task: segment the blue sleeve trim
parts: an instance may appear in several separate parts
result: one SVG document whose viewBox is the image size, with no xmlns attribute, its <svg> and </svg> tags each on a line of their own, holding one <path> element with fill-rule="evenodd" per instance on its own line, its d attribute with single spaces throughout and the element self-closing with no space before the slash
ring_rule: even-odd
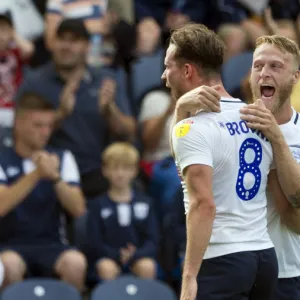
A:
<svg viewBox="0 0 300 300">
<path fill-rule="evenodd" d="M 294 122 L 295 125 L 298 123 L 299 115 L 298 111 L 296 114 L 296 116 Z"/>
</svg>

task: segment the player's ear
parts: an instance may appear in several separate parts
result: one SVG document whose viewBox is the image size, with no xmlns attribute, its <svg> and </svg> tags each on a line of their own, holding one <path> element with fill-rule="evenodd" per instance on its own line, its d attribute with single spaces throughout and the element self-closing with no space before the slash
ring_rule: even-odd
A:
<svg viewBox="0 0 300 300">
<path fill-rule="evenodd" d="M 187 79 L 191 78 L 194 70 L 193 69 L 192 65 L 187 63 L 184 65 L 184 75 L 186 79 Z"/>
<path fill-rule="evenodd" d="M 293 84 L 297 84 L 299 80 L 300 76 L 300 73 L 299 68 L 298 70 L 294 72 L 293 77 Z"/>
</svg>

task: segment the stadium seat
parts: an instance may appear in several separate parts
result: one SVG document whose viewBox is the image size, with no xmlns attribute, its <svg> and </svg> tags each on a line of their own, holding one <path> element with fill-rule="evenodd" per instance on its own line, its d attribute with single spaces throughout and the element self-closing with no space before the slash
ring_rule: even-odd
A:
<svg viewBox="0 0 300 300">
<path fill-rule="evenodd" d="M 18 299 L 27 300 L 64 300 L 82 300 L 82 299 L 78 291 L 72 286 L 62 281 L 57 280 L 53 279 L 30 279 L 8 286 L 3 292 L 1 296 L 1 300 L 14 300 Z"/>
<path fill-rule="evenodd" d="M 91 296 L 91 300 L 109 300 L 113 299 L 118 300 L 118 299 L 127 300 L 176 300 L 177 298 L 174 292 L 167 285 L 156 280 L 151 280 L 141 279 L 131 276 L 124 276 L 112 281 L 108 281 L 98 285 L 93 291 Z"/>
<path fill-rule="evenodd" d="M 224 64 L 221 71 L 222 75 L 222 78 L 224 86 L 228 93 L 232 93 L 237 90 L 240 86 L 242 81 L 251 69 L 253 57 L 253 53 L 251 52 L 246 52 L 239 55 L 235 56 L 230 59 L 225 63 Z"/>
</svg>

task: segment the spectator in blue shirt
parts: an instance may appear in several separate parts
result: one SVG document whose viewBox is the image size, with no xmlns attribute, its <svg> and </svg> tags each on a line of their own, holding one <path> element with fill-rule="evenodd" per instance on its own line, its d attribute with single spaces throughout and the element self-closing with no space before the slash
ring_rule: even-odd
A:
<svg viewBox="0 0 300 300">
<path fill-rule="evenodd" d="M 103 69 L 95 70 L 90 68 L 85 64 L 89 48 L 89 35 L 82 20 L 74 19 L 66 19 L 59 26 L 52 47 L 53 61 L 38 70 L 26 78 L 18 93 L 19 97 L 26 91 L 33 91 L 41 95 L 57 108 L 57 122 L 60 126 L 54 133 L 50 145 L 70 150 L 74 155 L 80 170 L 83 192 L 88 197 L 92 197 L 103 192 L 106 188 L 104 179 L 101 174 L 101 154 L 110 139 L 133 139 L 135 135 L 136 122 L 132 116 L 124 81 L 119 73 L 115 74 Z"/>
<path fill-rule="evenodd" d="M 109 182 L 109 189 L 107 193 L 94 201 L 92 208 L 89 213 L 88 224 L 88 238 L 90 245 L 90 252 L 91 258 L 96 264 L 97 272 L 101 280 L 110 280 L 114 279 L 124 271 L 131 271 L 136 275 L 143 278 L 154 278 L 156 273 L 156 268 L 155 259 L 157 254 L 158 242 L 158 226 L 152 204 L 149 198 L 143 194 L 133 190 L 131 185 L 138 172 L 139 155 L 136 149 L 128 143 L 114 143 L 107 148 L 103 154 L 103 172 Z"/>
<path fill-rule="evenodd" d="M 86 268 L 86 260 L 83 254 L 69 245 L 64 232 L 64 211 L 73 217 L 78 217 L 85 213 L 85 202 L 79 184 L 79 175 L 76 163 L 71 152 L 49 148 L 45 148 L 52 131 L 55 119 L 55 112 L 52 106 L 38 95 L 31 93 L 24 93 L 17 104 L 14 128 L 14 147 L 6 148 L 0 152 L 0 222 L 1 229 L 0 234 L 0 257 L 5 267 L 5 277 L 4 286 L 22 280 L 26 275 L 33 276 L 47 276 L 54 275 L 58 276 L 63 280 L 72 284 L 79 290 L 83 290 Z"/>
</svg>

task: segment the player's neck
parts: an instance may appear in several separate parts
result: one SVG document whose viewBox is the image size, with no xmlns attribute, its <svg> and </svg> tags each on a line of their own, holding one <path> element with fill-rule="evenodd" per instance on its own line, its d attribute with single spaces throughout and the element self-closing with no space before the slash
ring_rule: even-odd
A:
<svg viewBox="0 0 300 300">
<path fill-rule="evenodd" d="M 216 86 L 218 86 L 218 92 L 221 97 L 229 98 L 233 98 L 225 89 L 220 76 L 218 75 L 219 76 L 212 77 L 205 80 L 205 85 L 213 87 Z"/>
<path fill-rule="evenodd" d="M 278 124 L 280 125 L 288 123 L 291 119 L 293 115 L 293 111 L 291 106 L 290 103 L 287 102 L 282 106 L 278 112 L 274 113 L 274 116 Z"/>
<path fill-rule="evenodd" d="M 108 194 L 111 199 L 116 202 L 123 203 L 127 203 L 131 201 L 132 197 L 132 188 L 129 186 L 120 188 L 116 187 L 110 187 L 108 191 Z"/>
</svg>

